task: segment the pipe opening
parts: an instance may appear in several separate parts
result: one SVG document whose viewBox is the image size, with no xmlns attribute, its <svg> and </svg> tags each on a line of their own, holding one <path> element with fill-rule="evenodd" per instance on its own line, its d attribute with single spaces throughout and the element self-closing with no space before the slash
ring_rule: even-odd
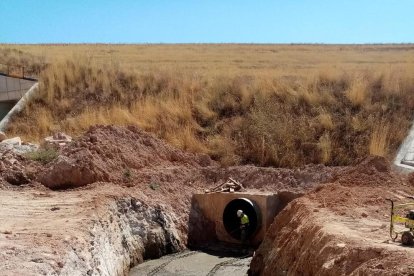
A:
<svg viewBox="0 0 414 276">
<path fill-rule="evenodd" d="M 240 219 L 237 215 L 237 210 L 242 210 L 249 218 L 249 227 L 247 233 L 247 238 L 251 237 L 260 229 L 261 223 L 261 215 L 259 207 L 252 201 L 246 198 L 239 198 L 231 201 L 227 204 L 223 212 L 223 223 L 227 233 L 235 239 L 241 240 Z"/>
</svg>

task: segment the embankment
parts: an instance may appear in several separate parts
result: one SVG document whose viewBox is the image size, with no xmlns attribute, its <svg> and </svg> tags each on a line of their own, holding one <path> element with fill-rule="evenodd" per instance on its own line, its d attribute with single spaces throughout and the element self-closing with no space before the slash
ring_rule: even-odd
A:
<svg viewBox="0 0 414 276">
<path fill-rule="evenodd" d="M 412 248 L 403 247 L 397 242 L 390 241 L 389 234 L 389 204 L 385 198 L 390 198 L 402 200 L 408 195 L 413 194 L 414 188 L 398 175 L 390 171 L 389 163 L 380 158 L 371 158 L 354 167 L 350 167 L 339 174 L 334 183 L 324 184 L 305 196 L 290 203 L 276 218 L 252 261 L 251 268 L 253 275 L 408 275 L 412 275 L 414 268 L 411 264 L 414 254 Z"/>
</svg>

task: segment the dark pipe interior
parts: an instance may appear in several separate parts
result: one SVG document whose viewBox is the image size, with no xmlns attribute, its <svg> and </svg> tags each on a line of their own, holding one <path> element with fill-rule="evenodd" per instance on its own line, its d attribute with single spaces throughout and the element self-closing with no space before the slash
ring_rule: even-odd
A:
<svg viewBox="0 0 414 276">
<path fill-rule="evenodd" d="M 244 198 L 239 198 L 233 200 L 228 203 L 224 210 L 223 215 L 223 223 L 227 232 L 234 238 L 240 240 L 241 236 L 240 225 L 240 219 L 237 215 L 237 210 L 242 210 L 249 218 L 250 223 L 249 230 L 247 236 L 250 237 L 260 228 L 261 219 L 261 215 L 260 210 L 256 204 L 252 201 L 248 199 Z"/>
<path fill-rule="evenodd" d="M 7 114 L 16 104 L 18 102 L 14 101 L 9 101 L 11 102 L 0 102 L 0 120 L 2 120 Z"/>
</svg>

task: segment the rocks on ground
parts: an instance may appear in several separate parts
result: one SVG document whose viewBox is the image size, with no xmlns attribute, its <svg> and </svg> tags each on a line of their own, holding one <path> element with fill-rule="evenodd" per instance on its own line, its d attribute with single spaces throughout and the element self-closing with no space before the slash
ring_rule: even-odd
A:
<svg viewBox="0 0 414 276">
<path fill-rule="evenodd" d="M 72 142 L 72 137 L 62 132 L 58 132 L 53 135 L 45 138 L 44 139 L 44 143 L 49 146 L 53 146 L 62 147 Z"/>
<path fill-rule="evenodd" d="M 35 151 L 39 149 L 39 145 L 31 143 L 23 142 L 22 141 L 20 137 L 15 137 L 13 138 L 1 140 L 0 145 L 0 154 L 4 152 L 11 151 L 18 154 L 24 154 L 30 152 Z"/>
</svg>

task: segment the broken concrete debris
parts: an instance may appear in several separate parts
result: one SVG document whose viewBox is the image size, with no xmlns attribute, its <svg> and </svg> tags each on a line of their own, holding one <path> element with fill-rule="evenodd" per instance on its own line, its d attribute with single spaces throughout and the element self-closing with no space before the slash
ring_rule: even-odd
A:
<svg viewBox="0 0 414 276">
<path fill-rule="evenodd" d="M 13 137 L 15 138 L 6 139 L 0 142 L 0 154 L 5 152 L 7 151 L 11 151 L 18 154 L 24 154 L 29 152 L 36 151 L 39 147 L 39 145 L 31 143 L 22 142 L 21 138 L 19 137 Z"/>
<path fill-rule="evenodd" d="M 19 146 L 22 144 L 22 141 L 20 137 L 13 137 L 15 138 L 6 139 L 1 142 L 3 144 L 11 145 L 16 146 L 16 145 Z"/>
<path fill-rule="evenodd" d="M 58 147 L 64 146 L 71 142 L 72 142 L 72 137 L 62 132 L 58 132 L 53 135 L 45 138 L 44 137 L 44 142 L 47 144 L 51 145 L 60 146 Z"/>
<path fill-rule="evenodd" d="M 242 191 L 245 189 L 241 183 L 236 180 L 232 179 L 234 178 L 229 177 L 227 181 L 213 188 L 205 190 L 205 193 L 220 192 L 229 192 Z"/>
</svg>

